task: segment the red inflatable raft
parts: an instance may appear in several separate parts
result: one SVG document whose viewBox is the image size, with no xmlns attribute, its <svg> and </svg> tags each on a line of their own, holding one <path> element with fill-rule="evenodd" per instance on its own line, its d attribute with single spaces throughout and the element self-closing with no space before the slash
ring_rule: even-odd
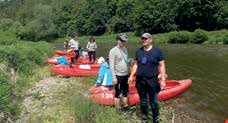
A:
<svg viewBox="0 0 228 123">
<path fill-rule="evenodd" d="M 74 56 L 76 54 L 74 52 L 70 52 L 59 50 L 54 50 L 55 53 L 62 56 L 63 55 L 64 55 L 67 56 L 65 55 L 70 56 Z"/>
<path fill-rule="evenodd" d="M 59 74 L 67 76 L 82 76 L 82 77 L 86 76 L 90 76 L 97 75 L 99 70 L 100 64 L 91 64 L 77 65 L 73 65 L 71 68 L 69 65 L 59 64 L 60 65 L 56 65 L 51 68 L 51 72 L 56 73 L 54 74 Z"/>
<path fill-rule="evenodd" d="M 225 123 L 228 123 L 228 117 L 225 121 Z"/>
<path fill-rule="evenodd" d="M 65 56 L 60 56 L 56 55 L 54 56 L 50 59 L 48 59 L 47 63 L 50 64 L 55 64 L 55 65 L 60 63 L 57 62 L 57 58 L 66 58 L 67 62 L 70 63 L 71 63 L 71 57 L 67 56 L 63 57 Z M 89 58 L 87 57 L 83 58 L 81 55 L 76 62 L 73 64 L 90 64 Z"/>
<path fill-rule="evenodd" d="M 193 80 L 188 79 L 186 80 L 168 80 L 166 81 L 166 85 L 165 89 L 159 92 L 158 96 L 158 100 L 163 101 L 161 100 L 166 100 L 174 97 L 182 93 L 191 85 L 192 81 Z M 101 86 L 99 87 L 92 87 L 90 90 L 91 95 L 90 97 L 93 102 L 98 103 L 104 105 L 110 106 L 114 106 L 114 90 L 107 87 L 103 87 Z M 134 105 L 138 105 L 140 101 L 139 96 L 135 87 L 135 84 L 132 84 L 128 86 L 130 87 L 129 88 L 128 103 L 130 106 Z"/>
</svg>

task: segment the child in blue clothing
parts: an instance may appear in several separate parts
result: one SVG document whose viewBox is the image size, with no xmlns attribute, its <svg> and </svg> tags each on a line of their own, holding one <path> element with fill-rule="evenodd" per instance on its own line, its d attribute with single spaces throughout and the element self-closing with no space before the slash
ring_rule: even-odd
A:
<svg viewBox="0 0 228 123">
<path fill-rule="evenodd" d="M 108 58 L 105 59 L 107 60 L 103 62 L 99 70 L 98 76 L 95 86 L 101 86 L 99 85 L 106 86 L 112 86 L 113 84 L 112 80 L 112 76 L 110 68 L 108 62 Z"/>
<path fill-rule="evenodd" d="M 67 65 L 68 64 L 67 59 L 63 57 L 59 57 L 58 59 L 57 57 L 57 63 L 59 64 L 63 64 Z"/>
</svg>

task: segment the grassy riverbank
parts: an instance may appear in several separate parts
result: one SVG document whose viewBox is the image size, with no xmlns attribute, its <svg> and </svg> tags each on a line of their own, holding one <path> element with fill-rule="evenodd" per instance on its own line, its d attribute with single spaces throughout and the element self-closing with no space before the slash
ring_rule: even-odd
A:
<svg viewBox="0 0 228 123">
<path fill-rule="evenodd" d="M 16 118 L 20 111 L 20 103 L 27 89 L 31 87 L 31 85 L 41 78 L 42 78 L 43 68 L 40 68 L 45 66 L 45 62 L 47 58 L 53 55 L 47 42 L 37 42 L 37 43 L 25 41 L 17 40 L 15 35 L 11 33 L 5 32 L 0 32 L 0 101 L 1 99 L 0 108 L 0 112 L 1 116 L 0 118 L 0 122 L 10 121 L 11 118 Z"/>
<path fill-rule="evenodd" d="M 119 116 L 114 107 L 104 107 L 100 105 L 92 103 L 89 99 L 88 89 L 94 84 L 96 77 L 80 78 L 82 77 L 76 78 L 77 77 L 66 78 L 62 76 L 50 75 L 52 76 L 45 77 L 26 93 L 27 96 L 25 97 L 26 103 L 24 100 L 23 107 L 23 111 L 20 116 L 20 119 L 16 122 L 26 122 L 31 123 L 35 122 L 44 123 L 101 123 L 108 123 L 106 122 L 115 123 L 120 123 L 118 122 L 127 123 L 131 123 L 129 122 L 137 123 L 141 122 L 140 117 L 140 110 L 139 106 L 130 107 L 132 111 L 124 112 Z M 162 103 L 160 104 L 161 110 L 161 123 L 171 122 L 173 113 L 173 109 L 167 107 Z"/>
</svg>

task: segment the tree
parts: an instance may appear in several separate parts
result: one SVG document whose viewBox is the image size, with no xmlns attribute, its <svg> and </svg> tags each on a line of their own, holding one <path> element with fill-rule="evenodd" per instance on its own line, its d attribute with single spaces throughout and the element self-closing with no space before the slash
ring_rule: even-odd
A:
<svg viewBox="0 0 228 123">
<path fill-rule="evenodd" d="M 188 30 L 193 31 L 198 28 L 204 29 L 207 30 L 212 30 L 222 28 L 221 23 L 225 23 L 224 17 L 223 16 L 222 7 L 225 2 L 224 0 L 178 0 L 176 4 L 177 4 L 177 12 L 176 10 L 177 15 L 175 19 L 176 22 L 181 30 Z"/>
<path fill-rule="evenodd" d="M 53 22 L 52 19 L 50 19 L 52 16 L 52 10 L 50 6 L 46 5 L 38 4 L 39 5 L 35 6 L 33 15 L 34 17 L 34 19 L 26 24 L 22 30 L 18 33 L 18 37 L 20 37 L 21 39 L 34 40 L 38 40 L 45 39 L 49 40 L 58 37 L 56 29 L 56 27 Z"/>
<path fill-rule="evenodd" d="M 158 33 L 166 32 L 176 30 L 177 28 L 176 24 L 175 23 L 175 18 L 176 14 L 173 8 L 175 8 L 175 5 L 172 0 L 163 1 L 161 0 L 146 0 L 148 1 L 144 1 L 143 4 L 138 5 L 137 9 L 135 9 L 136 16 L 135 21 L 135 27 L 136 35 L 139 35 L 143 33 L 143 32 Z"/>
</svg>

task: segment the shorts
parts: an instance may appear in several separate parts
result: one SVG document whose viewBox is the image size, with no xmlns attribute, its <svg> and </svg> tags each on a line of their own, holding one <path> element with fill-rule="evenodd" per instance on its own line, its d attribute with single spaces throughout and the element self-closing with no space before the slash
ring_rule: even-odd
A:
<svg viewBox="0 0 228 123">
<path fill-rule="evenodd" d="M 117 78 L 117 84 L 115 86 L 115 98 L 120 98 L 121 92 L 123 97 L 127 97 L 128 95 L 128 75 L 125 76 L 116 76 Z"/>
</svg>

